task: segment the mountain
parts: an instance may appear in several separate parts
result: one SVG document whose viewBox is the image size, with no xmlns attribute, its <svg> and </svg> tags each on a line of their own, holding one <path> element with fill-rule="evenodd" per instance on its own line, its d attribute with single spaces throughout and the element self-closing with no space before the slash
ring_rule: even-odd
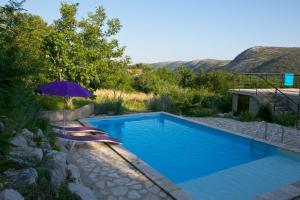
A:
<svg viewBox="0 0 300 200">
<path fill-rule="evenodd" d="M 300 48 L 294 47 L 263 47 L 260 46 L 256 47 L 250 48 L 241 53 L 233 60 L 221 69 L 223 70 L 237 72 L 249 72 L 272 73 L 281 72 L 292 71 L 296 73 L 300 73 Z"/>
<path fill-rule="evenodd" d="M 221 70 L 235 72 L 244 73 L 248 72 L 265 73 L 281 73 L 289 71 L 292 71 L 296 73 L 300 73 L 300 47 L 270 47 L 256 46 L 248 49 L 244 51 L 237 56 L 231 61 L 225 60 L 218 60 L 210 59 L 200 60 L 186 61 L 164 62 L 153 63 L 149 64 L 156 68 L 160 66 L 164 66 L 174 70 L 179 66 L 184 65 L 192 69 L 196 72 L 198 72 L 202 69 L 206 71 L 215 70 Z"/>
<path fill-rule="evenodd" d="M 223 67 L 231 61 L 225 60 L 206 59 L 204 59 L 202 60 L 183 61 L 165 62 L 152 63 L 149 65 L 151 65 L 155 68 L 161 67 L 162 66 L 167 67 L 173 70 L 174 70 L 180 66 L 184 65 L 192 69 L 197 73 L 201 70 L 207 71 L 212 70 L 217 70 Z"/>
</svg>

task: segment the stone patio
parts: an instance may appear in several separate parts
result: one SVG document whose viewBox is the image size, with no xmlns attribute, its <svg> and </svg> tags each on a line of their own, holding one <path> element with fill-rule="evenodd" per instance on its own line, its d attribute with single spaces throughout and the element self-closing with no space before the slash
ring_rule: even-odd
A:
<svg viewBox="0 0 300 200">
<path fill-rule="evenodd" d="M 205 117 L 201 118 L 195 117 L 186 117 L 187 119 L 205 124 L 214 127 L 234 132 L 246 135 L 251 137 L 263 139 L 265 136 L 265 122 L 242 122 L 235 120 L 227 118 Z M 267 123 L 267 140 L 271 143 L 276 145 L 283 146 L 288 149 L 300 152 L 300 131 L 294 128 L 281 126 L 281 125 L 271 123 Z M 282 144 L 281 140 L 281 136 L 282 130 L 283 128 L 284 135 Z"/>
<path fill-rule="evenodd" d="M 138 171 L 136 170 L 118 155 L 110 149 L 107 145 L 94 142 L 87 144 L 77 145 L 69 156 L 70 161 L 81 169 L 81 178 L 83 183 L 94 191 L 96 195 L 99 199 L 114 200 L 136 199 L 139 200 L 166 200 L 173 199 L 150 181 Z"/>
</svg>

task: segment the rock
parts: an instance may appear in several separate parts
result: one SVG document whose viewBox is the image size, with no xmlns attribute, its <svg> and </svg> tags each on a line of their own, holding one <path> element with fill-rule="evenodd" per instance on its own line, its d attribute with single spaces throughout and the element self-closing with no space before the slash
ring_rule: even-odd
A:
<svg viewBox="0 0 300 200">
<path fill-rule="evenodd" d="M 43 153 L 42 149 L 38 148 L 28 147 L 30 146 L 26 146 L 22 147 L 15 147 L 11 148 L 10 152 L 8 153 L 7 158 L 22 165 L 34 166 L 43 159 Z"/>
<path fill-rule="evenodd" d="M 0 131 L 3 131 L 5 128 L 5 126 L 3 122 L 0 122 Z"/>
<path fill-rule="evenodd" d="M 47 150 L 47 151 L 51 150 L 51 146 L 48 140 L 44 137 L 43 139 L 42 137 L 42 140 L 40 144 L 40 148 L 44 149 L 42 150 Z"/>
<path fill-rule="evenodd" d="M 139 199 L 141 196 L 137 191 L 133 190 L 134 191 L 130 191 L 128 194 L 128 199 Z"/>
<path fill-rule="evenodd" d="M 0 199 L 3 200 L 24 200 L 23 196 L 20 193 L 15 190 L 11 189 L 7 189 L 3 190 L 0 194 Z"/>
<path fill-rule="evenodd" d="M 80 175 L 80 171 L 78 167 L 74 165 L 70 164 L 67 167 L 67 174 L 70 179 L 76 183 L 80 183 L 81 181 Z"/>
<path fill-rule="evenodd" d="M 26 187 L 36 184 L 36 180 L 38 176 L 37 171 L 33 168 L 27 168 L 25 169 L 17 170 L 13 170 L 5 171 L 4 174 L 5 175 L 9 178 L 10 178 L 13 188 L 17 188 L 18 190 L 23 191 L 27 188 Z"/>
<path fill-rule="evenodd" d="M 125 195 L 128 191 L 128 188 L 124 186 L 118 186 L 120 187 L 115 187 L 111 189 L 112 193 L 117 196 L 121 196 Z"/>
<path fill-rule="evenodd" d="M 52 151 L 46 155 L 46 161 L 47 161 L 44 167 L 48 169 L 50 171 L 51 179 L 51 184 L 57 189 L 59 188 L 61 184 L 64 180 L 66 176 L 66 165 L 67 167 L 66 158 L 66 154 L 62 152 L 54 151 Z"/>
<path fill-rule="evenodd" d="M 39 137 L 44 137 L 43 131 L 40 129 L 38 129 L 36 133 L 36 136 Z"/>
<path fill-rule="evenodd" d="M 122 185 L 126 184 L 131 180 L 128 178 L 118 178 L 120 179 L 116 179 L 113 181 L 117 184 Z"/>
<path fill-rule="evenodd" d="M 81 200 L 97 200 L 93 191 L 83 185 L 76 183 L 69 183 L 68 186 L 68 190 L 69 188 L 70 192 L 75 194 L 79 197 L 80 197 Z"/>
<path fill-rule="evenodd" d="M 34 133 L 32 132 L 27 129 L 23 129 L 21 133 L 22 137 L 23 135 L 26 140 L 28 144 L 29 145 L 35 147 L 36 147 L 36 144 L 33 139 L 34 137 Z"/>
<path fill-rule="evenodd" d="M 27 147 L 28 145 L 27 141 L 23 135 L 19 134 L 12 138 L 11 142 L 10 140 L 10 144 L 11 144 L 17 147 Z"/>
</svg>

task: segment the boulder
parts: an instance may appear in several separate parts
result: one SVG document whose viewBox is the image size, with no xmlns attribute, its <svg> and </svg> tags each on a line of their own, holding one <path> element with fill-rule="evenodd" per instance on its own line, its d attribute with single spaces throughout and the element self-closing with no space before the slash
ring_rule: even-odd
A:
<svg viewBox="0 0 300 200">
<path fill-rule="evenodd" d="M 23 191 L 27 188 L 26 187 L 36 184 L 36 180 L 38 176 L 37 171 L 33 168 L 25 168 L 27 169 L 15 170 L 9 170 L 4 172 L 4 176 L 5 175 L 11 180 L 11 184 L 13 188 L 17 188 L 18 190 Z"/>
<path fill-rule="evenodd" d="M 7 155 L 7 158 L 13 161 L 22 165 L 34 166 L 43 159 L 43 153 L 42 149 L 28 146 L 17 146 L 19 147 L 15 147 L 11 148 L 11 149 Z"/>
<path fill-rule="evenodd" d="M 93 191 L 90 189 L 81 184 L 77 183 L 69 183 L 68 186 L 69 191 L 74 194 L 75 194 L 82 200 L 97 200 L 97 199 Z"/>
<path fill-rule="evenodd" d="M 81 181 L 80 175 L 80 171 L 78 167 L 74 165 L 70 164 L 67 167 L 67 172 L 68 178 L 75 182 L 76 183 L 80 183 Z"/>
<path fill-rule="evenodd" d="M 3 200 L 24 200 L 23 196 L 20 193 L 15 190 L 11 189 L 7 189 L 3 190 L 0 194 L 0 199 Z"/>
<path fill-rule="evenodd" d="M 22 135 L 21 134 L 17 134 L 16 136 L 11 139 L 10 144 L 14 145 L 12 146 L 21 147 L 27 147 L 28 145 L 26 138 Z"/>
<path fill-rule="evenodd" d="M 67 164 L 66 161 L 66 153 L 62 152 L 54 151 L 50 151 L 46 156 L 45 168 L 46 168 L 50 171 L 51 179 L 51 183 L 54 187 L 54 188 L 58 189 L 63 182 L 66 176 L 66 168 Z"/>
<path fill-rule="evenodd" d="M 38 129 L 36 133 L 36 136 L 39 137 L 44 137 L 43 131 L 40 129 Z"/>
<path fill-rule="evenodd" d="M 23 135 L 26 140 L 28 144 L 29 145 L 35 147 L 36 145 L 36 144 L 33 139 L 35 135 L 33 135 L 35 134 L 27 129 L 23 129 L 21 133 L 22 137 Z"/>
</svg>

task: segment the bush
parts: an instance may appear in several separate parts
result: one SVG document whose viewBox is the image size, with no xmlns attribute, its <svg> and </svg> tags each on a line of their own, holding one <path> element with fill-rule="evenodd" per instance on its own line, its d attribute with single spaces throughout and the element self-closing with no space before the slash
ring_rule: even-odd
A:
<svg viewBox="0 0 300 200">
<path fill-rule="evenodd" d="M 11 133 L 14 131 L 18 132 L 24 128 L 29 127 L 32 123 L 38 116 L 40 109 L 40 107 L 36 99 L 31 90 L 26 88 L 21 83 L 17 83 L 9 87 L 4 87 L 0 89 L 0 116 L 3 116 L 3 121 L 5 125 L 5 129 L 7 133 Z"/>
<path fill-rule="evenodd" d="M 5 132 L 1 132 L 0 130 L 0 156 L 3 155 L 5 155 L 9 150 L 11 145 L 10 144 L 10 139 L 12 136 L 13 135 Z"/>
<path fill-rule="evenodd" d="M 146 111 L 147 109 L 147 107 L 146 102 L 142 101 L 124 101 L 123 106 L 126 110 L 136 112 Z"/>
<path fill-rule="evenodd" d="M 274 117 L 274 122 L 280 124 L 284 126 L 294 126 L 296 122 L 296 120 L 297 120 L 295 116 L 289 113 L 280 113 L 280 114 Z"/>
<path fill-rule="evenodd" d="M 269 104 L 263 104 L 265 105 L 261 105 L 257 114 L 256 117 L 260 119 L 268 122 L 272 122 L 272 116 L 271 105 Z"/>
<path fill-rule="evenodd" d="M 158 96 L 160 97 L 155 97 L 149 101 L 148 106 L 149 110 L 154 111 L 163 111 L 173 113 L 175 113 L 179 110 L 176 107 L 175 103 L 172 99 L 171 97 L 167 96 Z"/>
<path fill-rule="evenodd" d="M 116 115 L 118 114 L 122 114 L 124 113 L 124 109 L 122 105 L 123 101 L 121 98 L 117 98 L 119 99 L 111 100 L 107 99 L 100 103 L 96 105 L 95 113 L 98 114 L 112 114 Z"/>
<path fill-rule="evenodd" d="M 247 112 L 241 112 L 238 116 L 238 120 L 241 121 L 246 122 L 250 121 L 254 121 L 255 119 L 255 117 L 249 113 Z"/>
<path fill-rule="evenodd" d="M 228 94 L 224 95 L 218 95 L 208 96 L 204 97 L 204 98 L 201 104 L 204 108 L 216 108 L 220 111 L 224 113 L 230 112 L 232 109 L 232 95 Z"/>
<path fill-rule="evenodd" d="M 197 107 L 199 108 L 194 108 L 187 111 L 186 114 L 190 116 L 199 117 L 207 117 L 216 116 L 217 112 L 213 109 L 207 108 Z"/>
</svg>

